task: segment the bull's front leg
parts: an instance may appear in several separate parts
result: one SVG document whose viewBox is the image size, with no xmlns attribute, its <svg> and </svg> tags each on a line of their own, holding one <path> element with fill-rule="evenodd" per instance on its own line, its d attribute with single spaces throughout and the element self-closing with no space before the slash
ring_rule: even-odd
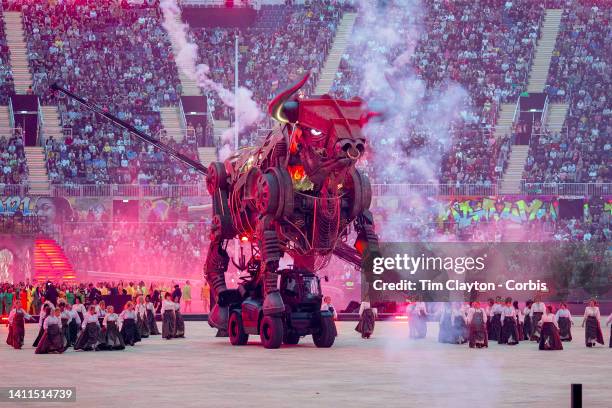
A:
<svg viewBox="0 0 612 408">
<path fill-rule="evenodd" d="M 278 275 L 279 261 L 283 254 L 281 248 L 280 241 L 275 226 L 275 222 L 272 216 L 265 216 L 260 219 L 257 227 L 259 240 L 258 244 L 261 255 L 261 266 L 262 270 L 261 279 L 264 297 L 263 310 L 264 315 L 268 316 L 277 315 L 284 312 L 285 308 L 278 286 Z"/>
<path fill-rule="evenodd" d="M 373 259 L 377 257 L 381 256 L 378 238 L 374 228 L 374 222 L 372 213 L 367 209 L 358 215 L 354 223 L 357 234 L 357 238 L 354 246 L 361 255 L 362 261 L 362 274 L 366 271 L 372 267 Z M 363 275 L 362 276 L 362 299 L 366 298 L 368 294 L 367 285 L 363 284 L 366 280 Z"/>
</svg>

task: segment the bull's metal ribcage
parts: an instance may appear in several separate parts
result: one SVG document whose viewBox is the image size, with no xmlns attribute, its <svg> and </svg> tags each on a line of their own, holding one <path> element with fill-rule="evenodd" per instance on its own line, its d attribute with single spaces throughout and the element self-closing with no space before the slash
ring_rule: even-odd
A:
<svg viewBox="0 0 612 408">
<path fill-rule="evenodd" d="M 338 236 L 340 216 L 340 197 L 320 197 L 315 200 L 314 216 L 315 215 L 313 224 L 312 247 L 317 250 L 326 251 L 332 250 Z"/>
</svg>

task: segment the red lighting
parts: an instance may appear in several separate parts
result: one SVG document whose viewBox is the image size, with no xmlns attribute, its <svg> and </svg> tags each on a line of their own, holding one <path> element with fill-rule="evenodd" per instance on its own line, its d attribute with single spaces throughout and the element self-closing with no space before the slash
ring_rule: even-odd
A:
<svg viewBox="0 0 612 408">
<path fill-rule="evenodd" d="M 294 131 L 292 139 L 290 145 L 290 153 L 292 154 L 296 154 L 298 150 L 298 144 L 300 141 L 302 133 L 301 129 L 297 128 Z"/>
<path fill-rule="evenodd" d="M 72 267 L 61 246 L 55 240 L 51 239 L 40 238 L 35 240 L 34 251 L 34 267 L 33 276 L 35 281 L 64 281 L 76 279 L 76 274 Z"/>
<path fill-rule="evenodd" d="M 397 320 L 408 320 L 408 317 L 404 315 L 397 315 L 393 317 Z"/>
</svg>

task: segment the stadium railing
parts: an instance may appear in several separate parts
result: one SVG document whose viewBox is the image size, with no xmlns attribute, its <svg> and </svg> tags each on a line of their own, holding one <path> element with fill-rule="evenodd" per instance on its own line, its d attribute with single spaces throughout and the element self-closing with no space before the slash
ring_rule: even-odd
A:
<svg viewBox="0 0 612 408">
<path fill-rule="evenodd" d="M 51 195 L 55 197 L 123 197 L 127 198 L 132 197 L 136 198 L 157 197 L 192 197 L 209 196 L 204 183 L 199 184 L 181 185 L 131 185 L 111 184 L 89 185 L 51 185 Z"/>
<path fill-rule="evenodd" d="M 4 197 L 17 196 L 23 197 L 27 195 L 29 191 L 29 186 L 22 184 L 16 185 L 18 184 L 0 184 L 0 196 Z"/>
<path fill-rule="evenodd" d="M 531 195 L 550 195 L 557 196 L 561 195 L 566 196 L 603 196 L 612 195 L 612 183 L 531 183 L 523 180 L 521 190 L 522 194 Z"/>
<path fill-rule="evenodd" d="M 490 186 L 486 186 L 473 184 L 465 184 L 459 185 L 452 183 L 446 184 L 427 183 L 423 184 L 372 184 L 372 196 L 407 196 L 417 194 L 428 196 L 450 196 L 465 195 L 484 196 L 497 195 L 498 189 L 498 185 L 494 184 Z"/>
<path fill-rule="evenodd" d="M 112 184 L 90 185 L 51 185 L 51 197 L 108 197 L 131 198 L 166 197 L 210 197 L 204 183 L 184 185 L 130 185 Z M 447 184 L 423 183 L 421 184 L 372 184 L 372 193 L 373 197 L 388 196 L 409 196 L 417 194 L 424 196 L 500 196 L 498 183 L 487 186 L 472 184 L 465 184 L 459 185 L 451 183 Z M 607 196 L 612 195 L 612 183 L 533 183 L 523 180 L 518 195 L 585 196 Z M 0 194 L 7 196 L 26 196 L 30 188 L 26 185 L 0 185 Z"/>
</svg>

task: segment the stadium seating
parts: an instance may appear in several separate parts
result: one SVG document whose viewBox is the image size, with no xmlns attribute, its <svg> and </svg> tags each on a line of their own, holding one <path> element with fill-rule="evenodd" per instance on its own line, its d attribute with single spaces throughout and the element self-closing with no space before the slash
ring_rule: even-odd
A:
<svg viewBox="0 0 612 408">
<path fill-rule="evenodd" d="M 597 2 L 572 3 L 564 11 L 561 26 L 551 64 L 547 86 L 547 92 L 552 100 L 567 101 L 570 105 L 562 133 L 543 132 L 540 137 L 532 138 L 529 155 L 524 177 L 528 182 L 548 182 L 585 183 L 589 182 L 606 183 L 612 182 L 612 141 L 609 136 L 612 126 L 609 99 L 610 77 L 610 49 L 609 38 L 610 8 L 604 4 L 597 6 Z"/>
<path fill-rule="evenodd" d="M 72 129 L 72 135 L 63 140 L 46 140 L 46 147 L 49 174 L 52 183 L 103 183 L 180 184 L 194 182 L 198 177 L 184 169 L 168 166 L 168 158 L 163 154 L 130 137 L 100 118 L 53 94 L 49 89 L 50 84 L 57 82 L 97 104 L 155 137 L 163 138 L 159 113 L 160 107 L 177 103 L 180 92 L 177 72 L 166 34 L 161 25 L 159 11 L 153 7 L 99 4 L 95 1 L 73 4 L 25 4 L 22 9 L 29 47 L 29 55 L 34 81 L 34 90 L 45 104 L 58 104 L 63 126 Z M 193 157 L 197 155 L 195 147 L 186 143 L 176 147 Z"/>
<path fill-rule="evenodd" d="M 0 105 L 7 105 L 9 96 L 14 91 L 13 80 L 10 65 L 10 55 L 4 30 L 4 24 L 3 15 L 0 11 Z M 8 136 L 7 134 L 2 136 Z"/>
<path fill-rule="evenodd" d="M 462 1 L 454 2 L 438 1 L 426 2 L 427 12 L 423 22 L 415 52 L 410 63 L 410 70 L 425 82 L 430 90 L 442 86 L 449 80 L 458 82 L 467 90 L 471 98 L 471 119 L 478 123 L 488 122 L 486 113 L 501 103 L 514 100 L 525 87 L 530 65 L 530 57 L 538 37 L 540 20 L 543 14 L 542 3 L 528 1 L 508 2 L 498 0 L 480 2 Z M 499 162 L 492 162 L 490 157 L 497 157 L 509 140 L 491 141 L 490 132 L 466 124 L 455 126 L 453 146 L 444 157 L 440 177 L 441 182 L 492 185 L 503 170 L 506 155 L 499 156 Z M 363 79 L 360 67 L 359 49 L 353 48 L 344 55 L 332 91 L 338 96 L 351 97 L 360 93 L 360 85 Z M 398 56 L 401 50 L 390 50 Z"/>
</svg>

